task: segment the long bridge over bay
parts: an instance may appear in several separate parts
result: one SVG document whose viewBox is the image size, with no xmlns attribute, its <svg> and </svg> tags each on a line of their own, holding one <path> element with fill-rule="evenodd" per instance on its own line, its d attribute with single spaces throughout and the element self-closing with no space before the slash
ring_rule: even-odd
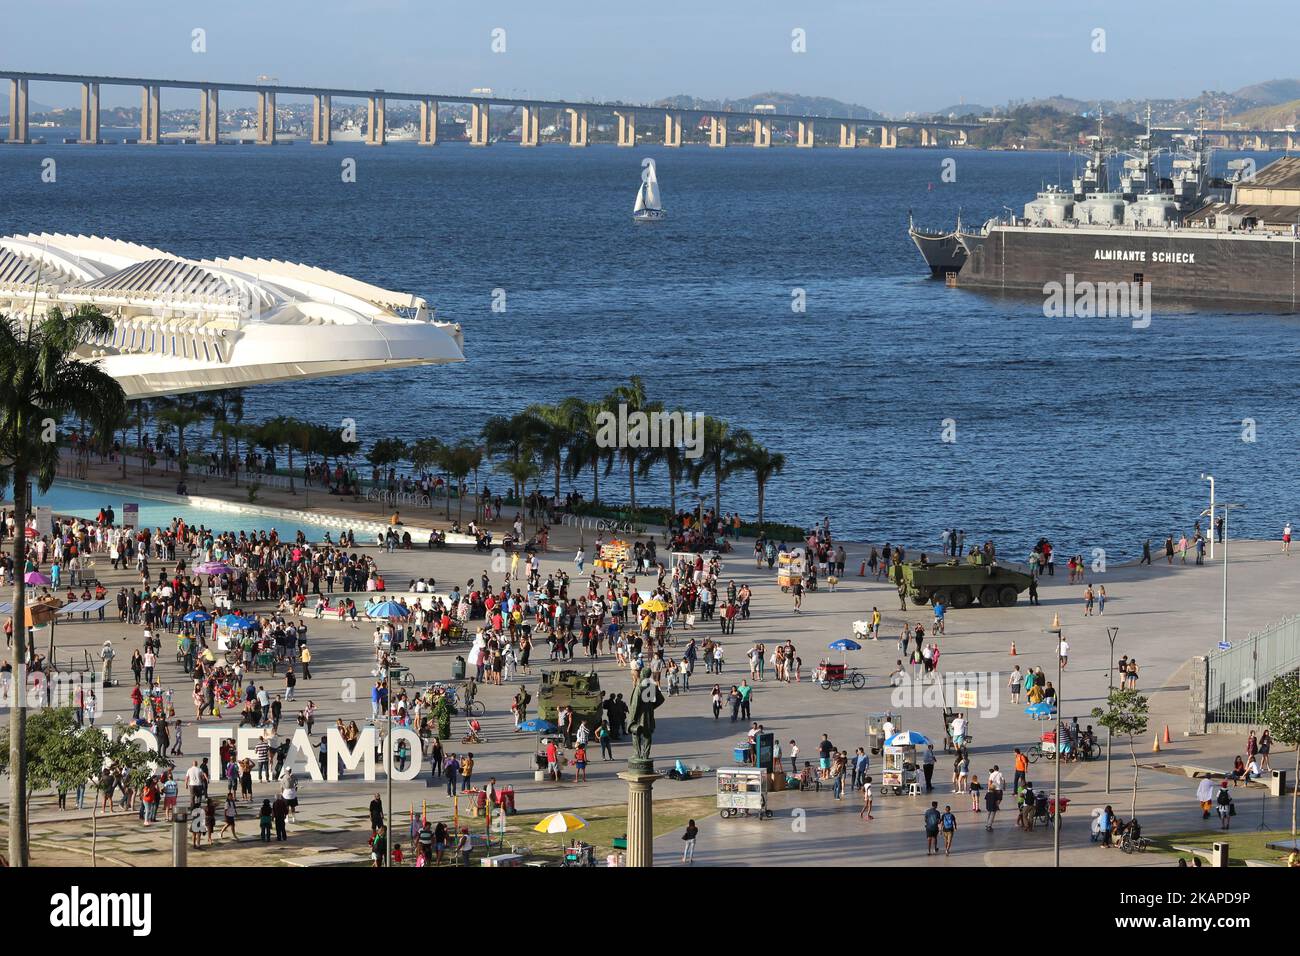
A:
<svg viewBox="0 0 1300 956">
<path fill-rule="evenodd" d="M 18 144 L 31 142 L 28 91 L 30 82 L 79 84 L 81 92 L 80 144 L 100 144 L 100 91 L 102 87 L 139 87 L 141 95 L 139 144 L 161 143 L 161 105 L 163 90 L 196 91 L 199 95 L 199 119 L 194 140 L 203 145 L 220 143 L 220 96 L 224 91 L 256 95 L 254 143 L 270 146 L 276 142 L 276 96 L 310 96 L 310 142 L 321 146 L 330 144 L 332 99 L 359 99 L 368 103 L 365 143 L 381 147 L 386 141 L 386 105 L 392 101 L 415 103 L 419 118 L 417 143 L 430 147 L 438 143 L 438 109 L 443 103 L 469 107 L 466 133 L 472 146 L 490 145 L 489 123 L 492 109 L 506 109 L 518 112 L 521 146 L 539 146 L 543 112 L 557 116 L 556 125 L 565 127 L 569 146 L 588 146 L 591 114 L 612 115 L 617 124 L 617 146 L 636 146 L 638 121 L 662 130 L 663 146 L 682 146 L 684 124 L 707 124 L 708 145 L 721 148 L 730 145 L 730 133 L 747 128 L 753 147 L 771 146 L 773 124 L 786 124 L 794 130 L 796 147 L 813 147 L 817 129 L 838 131 L 838 145 L 848 149 L 869 142 L 887 148 L 897 146 L 899 130 L 917 130 L 921 145 L 939 145 L 942 132 L 959 145 L 966 144 L 968 132 L 981 127 L 982 123 L 938 118 L 901 120 L 780 113 L 773 110 L 713 110 L 587 101 L 571 101 L 407 91 L 348 89 L 268 83 L 232 83 L 136 77 L 0 71 L 9 84 L 9 122 L 7 142 Z"/>
</svg>

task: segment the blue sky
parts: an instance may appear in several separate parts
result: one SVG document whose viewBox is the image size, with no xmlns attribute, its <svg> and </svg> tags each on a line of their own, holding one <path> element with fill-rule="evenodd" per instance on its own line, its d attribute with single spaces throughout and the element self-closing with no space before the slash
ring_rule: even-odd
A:
<svg viewBox="0 0 1300 956">
<path fill-rule="evenodd" d="M 1058 93 L 1085 98 L 1194 95 L 1203 89 L 1230 89 L 1288 74 L 1300 34 L 1296 0 L 1261 0 L 1244 8 L 1198 0 L 1159 5 L 1141 0 L 785 0 L 661 0 L 636 5 L 623 0 L 310 0 L 223 0 L 219 4 L 180 0 L 16 0 L 7 4 L 0 41 L 0 63 L 12 69 L 156 76 L 250 82 L 262 73 L 292 83 L 456 93 L 487 85 L 502 94 L 639 101 L 679 93 L 722 98 L 772 90 L 834 97 L 891 113 L 939 108 L 961 101 L 987 104 Z M 71 106 L 78 94 L 68 87 L 38 87 L 31 92 L 37 102 Z M 139 105 L 137 91 L 104 89 L 104 105 Z M 797 28 L 806 32 L 807 52 L 791 52 L 791 32 Z M 206 30 L 207 53 L 191 51 L 193 29 Z M 1092 52 L 1094 27 L 1106 30 L 1106 52 Z M 493 29 L 505 30 L 505 53 L 491 51 Z M 1238 35 L 1231 23 L 1238 16 L 1249 23 Z"/>
</svg>

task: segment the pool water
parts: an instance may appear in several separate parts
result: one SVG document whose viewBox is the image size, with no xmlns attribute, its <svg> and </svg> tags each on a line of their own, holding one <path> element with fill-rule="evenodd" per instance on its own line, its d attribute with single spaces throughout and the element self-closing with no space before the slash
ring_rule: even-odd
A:
<svg viewBox="0 0 1300 956">
<path fill-rule="evenodd" d="M 281 520 L 270 516 L 199 508 L 160 498 L 122 492 L 110 493 L 98 490 L 88 490 L 57 482 L 45 493 L 35 492 L 35 505 L 49 507 L 57 514 L 94 519 L 102 507 L 111 506 L 115 513 L 115 519 L 120 525 L 124 511 L 123 505 L 128 502 L 138 504 L 140 526 L 165 527 L 176 517 L 181 517 L 190 525 L 200 525 L 218 532 L 249 532 L 276 529 L 281 539 L 293 539 L 300 529 L 310 541 L 322 540 L 326 529 L 323 525 Z M 6 487 L 3 500 L 12 501 L 10 490 Z M 330 537 L 338 537 L 335 530 Z"/>
</svg>

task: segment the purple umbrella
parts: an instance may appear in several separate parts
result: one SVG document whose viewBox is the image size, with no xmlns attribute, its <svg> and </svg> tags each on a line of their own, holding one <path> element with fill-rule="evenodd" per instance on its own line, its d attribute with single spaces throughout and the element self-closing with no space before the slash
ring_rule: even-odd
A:
<svg viewBox="0 0 1300 956">
<path fill-rule="evenodd" d="M 229 565 L 222 561 L 210 561 L 201 563 L 195 567 L 196 573 L 213 576 L 217 575 L 233 573 L 235 569 Z"/>
<path fill-rule="evenodd" d="M 32 571 L 25 574 L 24 579 L 27 584 L 40 586 L 43 585 L 48 585 L 52 582 L 49 577 L 37 571 Z"/>
</svg>

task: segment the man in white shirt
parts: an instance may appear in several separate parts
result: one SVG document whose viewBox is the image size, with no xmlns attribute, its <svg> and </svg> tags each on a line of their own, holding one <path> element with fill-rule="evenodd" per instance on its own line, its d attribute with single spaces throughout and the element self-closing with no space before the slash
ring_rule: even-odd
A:
<svg viewBox="0 0 1300 956">
<path fill-rule="evenodd" d="M 193 805 L 201 802 L 207 778 L 199 766 L 199 762 L 195 760 L 190 768 L 185 772 L 185 783 L 190 792 Z"/>
<path fill-rule="evenodd" d="M 1059 642 L 1058 653 L 1062 670 L 1067 666 L 1069 646 L 1068 642 L 1062 637 Z"/>
</svg>

